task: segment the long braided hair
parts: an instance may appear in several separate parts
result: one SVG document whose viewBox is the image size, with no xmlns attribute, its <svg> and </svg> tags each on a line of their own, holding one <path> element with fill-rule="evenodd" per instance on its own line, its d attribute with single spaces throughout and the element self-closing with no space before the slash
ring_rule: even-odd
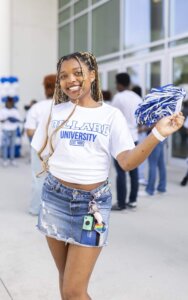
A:
<svg viewBox="0 0 188 300">
<path fill-rule="evenodd" d="M 54 152 L 54 148 L 52 142 L 55 135 L 68 121 L 71 117 L 76 109 L 79 102 L 79 98 L 75 101 L 75 105 L 72 111 L 69 115 L 66 120 L 65 120 L 54 130 L 49 138 L 50 153 L 46 158 L 42 159 L 42 154 L 47 145 L 48 141 L 48 130 L 51 119 L 52 112 L 53 106 L 58 104 L 70 101 L 68 97 L 62 90 L 60 84 L 60 74 L 62 63 L 71 59 L 76 59 L 80 66 L 83 79 L 82 86 L 82 90 L 84 86 L 85 76 L 81 63 L 82 62 L 87 66 L 89 71 L 95 71 L 95 80 L 91 84 L 91 96 L 95 102 L 99 102 L 103 100 L 102 91 L 101 93 L 98 70 L 98 67 L 95 56 L 91 53 L 87 52 L 76 52 L 71 54 L 64 56 L 60 58 L 57 64 L 57 73 L 55 86 L 54 97 L 53 95 L 54 102 L 52 105 L 51 109 L 46 128 L 46 138 L 44 143 L 38 154 L 43 166 L 43 170 L 36 176 L 38 176 L 48 170 L 48 161 Z"/>
</svg>

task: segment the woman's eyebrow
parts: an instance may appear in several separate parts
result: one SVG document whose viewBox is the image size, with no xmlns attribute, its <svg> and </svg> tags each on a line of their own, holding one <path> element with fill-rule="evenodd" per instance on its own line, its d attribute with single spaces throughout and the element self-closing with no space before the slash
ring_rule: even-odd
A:
<svg viewBox="0 0 188 300">
<path fill-rule="evenodd" d="M 80 67 L 76 67 L 72 69 L 73 71 L 77 70 L 81 70 L 81 68 Z M 65 71 L 60 71 L 60 74 L 65 73 L 67 72 Z"/>
</svg>

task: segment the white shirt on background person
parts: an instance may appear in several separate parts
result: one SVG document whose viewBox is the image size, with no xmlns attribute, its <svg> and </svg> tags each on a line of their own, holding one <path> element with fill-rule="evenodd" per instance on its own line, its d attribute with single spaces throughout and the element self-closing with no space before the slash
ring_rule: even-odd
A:
<svg viewBox="0 0 188 300">
<path fill-rule="evenodd" d="M 116 107 L 117 108 L 122 112 L 124 116 L 127 121 L 128 126 L 131 132 L 134 142 L 138 141 L 138 132 L 135 115 L 135 112 L 139 104 L 142 103 L 142 98 L 135 93 L 135 92 L 128 90 L 124 90 L 124 91 L 116 93 L 113 98 L 112 102 L 112 106 Z"/>
<path fill-rule="evenodd" d="M 17 120 L 21 121 L 21 116 L 17 108 L 13 107 L 14 108 L 9 108 L 5 107 L 1 109 L 0 110 L 0 121 L 5 121 L 1 123 L 1 130 L 12 131 L 16 130 L 19 125 L 19 122 L 12 122 L 6 119 L 13 117 L 11 118 L 19 119 Z"/>
<path fill-rule="evenodd" d="M 43 115 L 44 114 L 51 108 L 52 103 L 52 99 L 45 99 L 47 100 L 42 100 L 32 106 L 29 110 L 26 117 L 26 121 L 24 127 L 26 129 L 31 129 L 36 130 L 37 127 L 39 123 L 40 122 Z"/>
</svg>

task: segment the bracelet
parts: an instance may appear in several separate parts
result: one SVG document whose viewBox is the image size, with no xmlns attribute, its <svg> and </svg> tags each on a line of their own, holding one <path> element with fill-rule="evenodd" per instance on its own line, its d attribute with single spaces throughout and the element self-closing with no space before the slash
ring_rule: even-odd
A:
<svg viewBox="0 0 188 300">
<path fill-rule="evenodd" d="M 154 127 L 151 132 L 152 132 L 155 137 L 161 142 L 162 142 L 167 138 L 163 136 L 159 133 L 159 132 L 156 127 Z"/>
</svg>

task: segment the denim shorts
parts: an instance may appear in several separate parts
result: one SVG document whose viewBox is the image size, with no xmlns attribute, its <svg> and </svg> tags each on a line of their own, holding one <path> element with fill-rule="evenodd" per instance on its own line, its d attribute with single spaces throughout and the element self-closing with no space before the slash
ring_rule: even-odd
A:
<svg viewBox="0 0 188 300">
<path fill-rule="evenodd" d="M 47 236 L 69 243 L 89 247 L 101 247 L 107 244 L 107 240 L 109 223 L 109 218 L 112 202 L 112 197 L 110 185 L 107 179 L 100 187 L 91 191 L 87 191 L 71 188 L 64 185 L 56 178 L 51 174 L 49 172 L 43 184 L 41 205 L 38 220 L 38 229 Z M 101 222 L 98 222 L 99 218 Z"/>
</svg>

